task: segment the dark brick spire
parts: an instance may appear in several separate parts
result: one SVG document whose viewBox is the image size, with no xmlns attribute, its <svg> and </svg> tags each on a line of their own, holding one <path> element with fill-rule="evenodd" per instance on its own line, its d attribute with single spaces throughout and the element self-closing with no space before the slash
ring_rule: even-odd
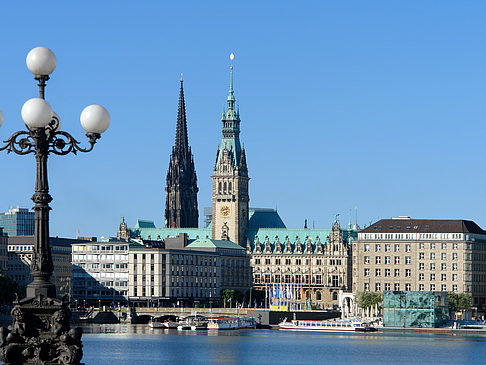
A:
<svg viewBox="0 0 486 365">
<path fill-rule="evenodd" d="M 178 111 L 175 143 L 172 149 L 166 181 L 166 190 L 165 227 L 198 227 L 197 180 L 193 157 L 188 141 L 186 113 L 182 77 L 181 82 Z"/>
</svg>

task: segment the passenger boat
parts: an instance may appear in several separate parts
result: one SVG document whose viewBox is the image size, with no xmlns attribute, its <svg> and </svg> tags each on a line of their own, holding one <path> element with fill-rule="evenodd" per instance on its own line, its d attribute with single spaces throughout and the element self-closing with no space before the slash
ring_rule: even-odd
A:
<svg viewBox="0 0 486 365">
<path fill-rule="evenodd" d="M 207 327 L 207 320 L 204 316 L 192 315 L 194 316 L 189 316 L 180 321 L 177 327 L 178 330 L 199 330 L 206 329 Z"/>
<path fill-rule="evenodd" d="M 369 332 L 376 331 L 376 328 L 372 327 L 365 323 L 348 321 L 341 321 L 319 320 L 293 320 L 288 323 L 286 318 L 284 321 L 278 324 L 281 330 L 307 331 L 324 332 Z"/>
<path fill-rule="evenodd" d="M 256 322 L 254 318 L 248 317 L 219 317 L 217 318 L 209 318 L 207 328 L 209 330 L 231 330 L 247 328 L 256 328 Z"/>
</svg>

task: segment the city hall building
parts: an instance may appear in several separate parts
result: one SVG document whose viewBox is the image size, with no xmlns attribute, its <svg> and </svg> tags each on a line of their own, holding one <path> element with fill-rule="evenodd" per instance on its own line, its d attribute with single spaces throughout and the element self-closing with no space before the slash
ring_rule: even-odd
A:
<svg viewBox="0 0 486 365">
<path fill-rule="evenodd" d="M 311 301 L 314 307 L 329 308 L 337 304 L 339 290 L 350 291 L 352 282 L 350 274 L 352 240 L 357 234 L 356 226 L 342 229 L 336 219 L 331 229 L 308 228 L 288 229 L 275 209 L 250 208 L 249 178 L 246 152 L 240 141 L 241 121 L 233 90 L 233 71 L 231 70 L 229 91 L 222 117 L 221 140 L 218 148 L 211 178 L 213 182 L 212 197 L 212 206 L 208 211 L 206 219 L 207 227 L 198 228 L 197 193 L 198 189 L 194 163 L 188 140 L 184 95 L 181 81 L 175 143 L 172 149 L 166 181 L 165 228 L 157 228 L 153 221 L 138 220 L 133 228 L 128 228 L 123 221 L 118 236 L 122 238 L 137 238 L 143 240 L 164 241 L 181 233 L 186 233 L 191 247 L 199 240 L 210 237 L 213 242 L 234 242 L 245 251 L 251 266 L 251 279 L 241 291 L 246 291 L 251 286 L 264 291 L 271 286 L 287 284 L 297 293 L 293 300 L 301 307 Z M 143 297 L 152 295 L 139 284 L 148 280 L 147 276 L 130 285 L 130 296 Z M 174 290 L 181 292 L 182 288 L 165 286 L 164 296 Z M 161 296 L 154 286 L 154 297 Z M 151 260 L 151 254 L 144 259 Z"/>
<path fill-rule="evenodd" d="M 390 219 L 383 219 L 358 232 L 358 239 L 353 242 L 353 292 L 372 291 L 376 292 L 393 291 L 436 291 L 466 293 L 471 295 L 473 307 L 484 310 L 486 297 L 486 232 L 475 223 L 467 220 L 414 219 L 409 217 L 401 217 Z"/>
</svg>

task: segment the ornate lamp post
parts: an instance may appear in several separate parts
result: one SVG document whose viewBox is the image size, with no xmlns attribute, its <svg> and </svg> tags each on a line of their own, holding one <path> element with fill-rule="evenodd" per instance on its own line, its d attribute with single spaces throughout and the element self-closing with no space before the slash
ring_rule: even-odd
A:
<svg viewBox="0 0 486 365">
<path fill-rule="evenodd" d="M 27 66 L 38 82 L 39 98 L 32 98 L 23 105 L 21 113 L 27 130 L 15 132 L 0 149 L 22 155 L 34 153 L 37 165 L 35 192 L 33 196 L 35 219 L 35 240 L 31 264 L 31 273 L 33 280 L 27 287 L 26 298 L 16 301 L 12 310 L 13 324 L 8 328 L 0 327 L 0 360 L 7 364 L 79 364 L 82 357 L 81 328 L 70 328 L 71 314 L 67 298 L 60 299 L 56 298 L 56 287 L 50 280 L 53 270 L 53 264 L 49 242 L 49 204 L 52 200 L 48 186 L 47 162 L 49 154 L 64 155 L 91 151 L 102 133 L 110 126 L 110 114 L 100 105 L 90 105 L 83 110 L 80 119 L 89 141 L 89 147 L 85 148 L 80 147 L 79 142 L 68 133 L 60 130 L 60 118 L 53 111 L 45 99 L 45 86 L 56 66 L 56 56 L 46 47 L 37 47 L 30 51 L 26 60 Z M 4 117 L 0 111 L 0 127 Z"/>
</svg>

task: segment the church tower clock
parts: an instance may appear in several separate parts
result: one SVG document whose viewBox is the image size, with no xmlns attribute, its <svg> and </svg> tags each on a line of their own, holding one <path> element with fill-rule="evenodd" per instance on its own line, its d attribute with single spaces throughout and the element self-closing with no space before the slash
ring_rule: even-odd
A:
<svg viewBox="0 0 486 365">
<path fill-rule="evenodd" d="M 222 141 L 216 156 L 216 161 L 212 178 L 213 182 L 212 205 L 212 239 L 232 241 L 246 248 L 246 235 L 249 219 L 249 195 L 248 191 L 249 181 L 245 150 L 241 146 L 239 138 L 240 130 L 240 121 L 239 110 L 235 110 L 235 100 L 233 88 L 233 68 L 231 65 L 230 78 L 230 87 L 225 110 L 222 117 Z M 229 57 L 233 60 L 233 54 Z"/>
</svg>

